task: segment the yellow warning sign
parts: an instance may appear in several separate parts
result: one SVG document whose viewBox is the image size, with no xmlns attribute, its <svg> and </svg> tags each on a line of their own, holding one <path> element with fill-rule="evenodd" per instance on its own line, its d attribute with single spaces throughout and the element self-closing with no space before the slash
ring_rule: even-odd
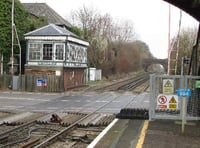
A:
<svg viewBox="0 0 200 148">
<path fill-rule="evenodd" d="M 173 95 L 169 102 L 170 103 L 177 103 L 175 98 L 174 97 Z"/>
<path fill-rule="evenodd" d="M 164 87 L 172 87 L 172 84 L 168 79 L 164 85 Z"/>
<path fill-rule="evenodd" d="M 166 94 L 173 94 L 174 92 L 174 80 L 172 79 L 164 79 L 163 82 L 163 93 Z"/>
<path fill-rule="evenodd" d="M 169 104 L 169 109 L 177 109 L 177 104 Z"/>
</svg>

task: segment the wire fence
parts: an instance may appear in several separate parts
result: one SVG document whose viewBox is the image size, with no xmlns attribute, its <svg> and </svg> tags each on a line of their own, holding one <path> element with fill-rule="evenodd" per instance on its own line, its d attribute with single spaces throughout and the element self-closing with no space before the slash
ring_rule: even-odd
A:
<svg viewBox="0 0 200 148">
<path fill-rule="evenodd" d="M 168 119 L 181 120 L 184 112 L 185 116 L 185 120 L 200 120 L 200 77 L 198 76 L 189 76 L 183 75 L 185 76 L 177 75 L 170 76 L 166 75 L 151 75 L 150 80 L 150 98 L 149 115 L 150 119 Z M 184 104 L 184 99 L 185 101 L 185 107 Z"/>
</svg>

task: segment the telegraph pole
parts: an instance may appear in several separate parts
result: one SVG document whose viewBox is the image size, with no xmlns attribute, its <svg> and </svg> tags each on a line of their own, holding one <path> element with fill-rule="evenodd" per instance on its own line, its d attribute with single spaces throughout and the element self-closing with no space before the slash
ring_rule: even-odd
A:
<svg viewBox="0 0 200 148">
<path fill-rule="evenodd" d="M 171 38 L 170 40 L 171 36 L 170 34 L 171 30 L 171 7 L 169 3 L 169 8 L 168 12 L 169 10 L 168 19 L 168 75 L 170 75 L 170 61 L 171 47 L 171 42 L 170 44 L 171 40 L 170 42 Z"/>
<path fill-rule="evenodd" d="M 11 56 L 11 74 L 13 77 L 14 73 L 14 48 L 13 50 L 14 42 L 14 0 L 12 0 L 12 9 L 11 20 L 12 18 L 11 22 L 12 24 L 11 23 L 12 31 L 12 42 L 11 53 L 12 51 Z"/>
</svg>

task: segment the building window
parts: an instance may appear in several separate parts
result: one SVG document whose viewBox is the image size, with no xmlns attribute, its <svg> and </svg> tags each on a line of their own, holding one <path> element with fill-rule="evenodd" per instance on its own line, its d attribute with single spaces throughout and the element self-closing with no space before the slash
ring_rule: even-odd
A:
<svg viewBox="0 0 200 148">
<path fill-rule="evenodd" d="M 40 60 L 40 56 L 41 44 L 39 43 L 30 43 L 29 46 L 29 60 Z"/>
<path fill-rule="evenodd" d="M 52 59 L 53 52 L 52 54 L 53 47 L 52 49 L 53 45 L 51 44 L 43 44 L 43 60 L 52 60 L 53 58 Z"/>
<path fill-rule="evenodd" d="M 64 60 L 64 44 L 56 44 L 55 47 L 55 60 Z"/>
</svg>

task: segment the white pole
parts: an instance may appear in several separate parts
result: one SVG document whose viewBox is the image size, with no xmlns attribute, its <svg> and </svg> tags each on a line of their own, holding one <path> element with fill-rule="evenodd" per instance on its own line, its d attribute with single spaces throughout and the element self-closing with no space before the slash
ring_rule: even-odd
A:
<svg viewBox="0 0 200 148">
<path fill-rule="evenodd" d="M 169 3 L 169 8 L 168 12 L 169 10 L 168 19 L 168 75 L 170 75 L 170 60 L 171 48 L 171 44 L 170 41 L 171 43 L 170 39 L 171 41 L 170 37 L 171 38 L 170 34 L 171 30 L 171 7 Z"/>
</svg>

